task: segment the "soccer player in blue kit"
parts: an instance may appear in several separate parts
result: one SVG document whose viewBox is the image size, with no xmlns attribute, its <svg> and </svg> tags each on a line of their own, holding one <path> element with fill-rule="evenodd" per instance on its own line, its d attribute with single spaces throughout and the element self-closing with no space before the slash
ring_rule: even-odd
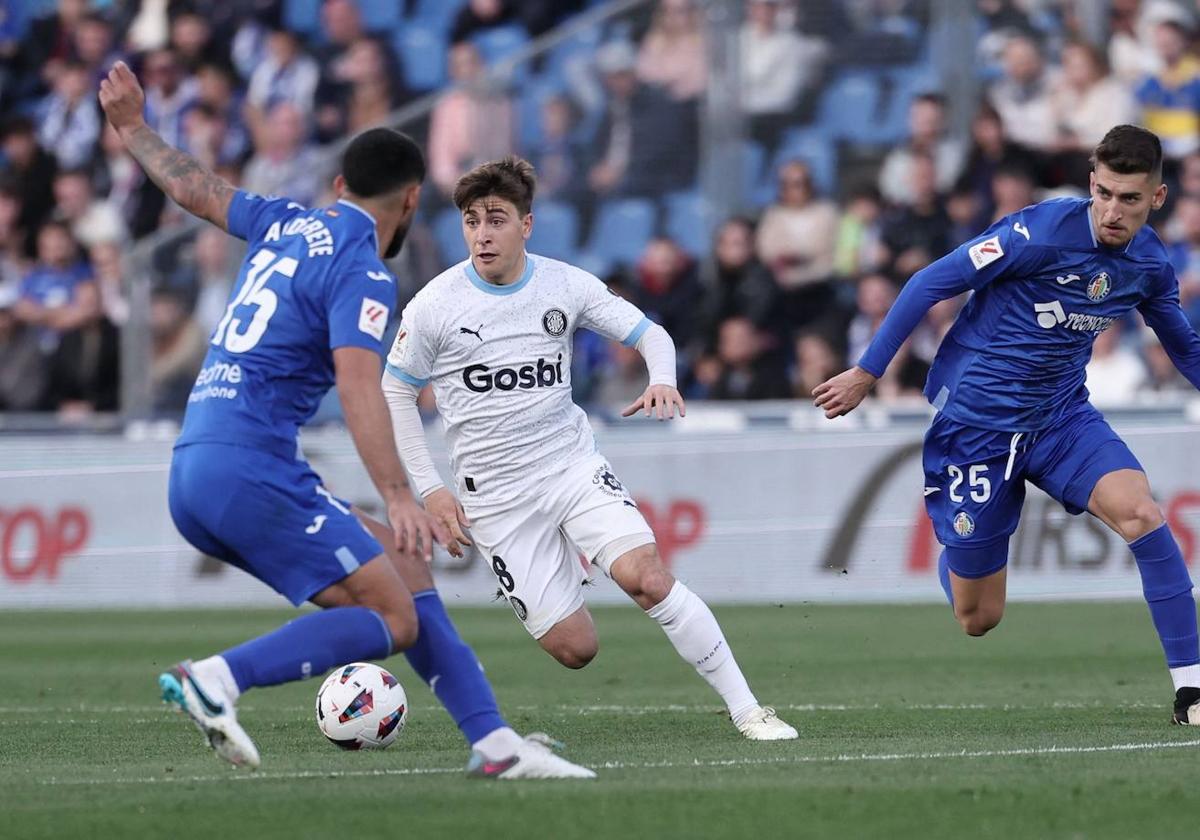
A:
<svg viewBox="0 0 1200 840">
<path fill-rule="evenodd" d="M 394 279 L 381 260 L 397 255 L 415 212 L 426 165 L 414 141 L 389 129 L 368 130 L 348 144 L 334 186 L 340 200 L 328 207 L 310 210 L 283 198 L 264 198 L 236 190 L 184 153 L 167 145 L 143 120 L 144 96 L 136 77 L 119 61 L 101 85 L 100 100 L 108 119 L 149 177 L 184 209 L 249 242 L 248 253 L 191 395 L 170 470 L 169 507 L 178 529 L 194 547 L 249 572 L 298 605 L 308 601 L 324 609 L 305 614 L 274 631 L 198 662 L 179 662 L 158 679 L 164 698 L 191 717 L 218 755 L 236 765 L 258 766 L 258 750 L 236 720 L 235 702 L 245 690 L 302 679 L 351 661 L 384 658 L 400 650 L 441 701 L 473 748 L 468 774 L 490 778 L 592 778 L 595 774 L 554 754 L 545 736 L 519 737 L 501 717 L 492 691 L 472 650 L 459 638 L 437 594 L 427 564 L 434 537 L 448 541 L 449 534 L 416 503 L 393 441 L 390 417 L 381 388 L 383 335 L 395 297 Z M 389 529 L 328 492 L 299 451 L 298 432 L 335 382 L 351 435 L 374 484 L 387 506 Z"/>
<path fill-rule="evenodd" d="M 1200 725 L 1200 645 L 1192 583 L 1180 550 L 1154 500 L 1141 464 L 1088 400 L 1084 373 L 1095 337 L 1135 307 L 1158 336 L 1176 367 L 1200 388 L 1200 340 L 1180 307 L 1178 282 L 1161 241 L 1147 223 L 1149 213 L 1165 201 L 1160 139 L 1143 128 L 1123 124 L 1109 131 L 1094 151 L 1089 199 L 1053 198 L 1001 219 L 980 235 L 911 277 L 858 364 L 815 388 L 815 403 L 831 418 L 853 411 L 887 367 L 900 346 L 934 303 L 970 290 L 974 293 L 939 348 L 924 393 L 938 411 L 926 436 L 923 455 L 926 507 L 943 550 L 939 563 L 940 581 L 965 632 L 980 637 L 999 623 L 1005 605 L 1008 541 L 1017 526 L 1028 480 L 1055 498 L 1073 515 L 1088 511 L 1122 537 L 1132 550 L 1175 688 L 1173 723 Z"/>
</svg>

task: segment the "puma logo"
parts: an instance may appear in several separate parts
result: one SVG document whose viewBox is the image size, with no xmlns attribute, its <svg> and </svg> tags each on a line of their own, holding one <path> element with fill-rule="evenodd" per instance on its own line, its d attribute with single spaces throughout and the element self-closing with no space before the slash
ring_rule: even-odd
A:
<svg viewBox="0 0 1200 840">
<path fill-rule="evenodd" d="M 468 328 L 464 327 L 460 327 L 460 334 L 469 334 L 473 335 L 482 342 L 482 338 L 480 334 L 483 324 L 481 324 L 477 330 L 472 330 Z"/>
</svg>

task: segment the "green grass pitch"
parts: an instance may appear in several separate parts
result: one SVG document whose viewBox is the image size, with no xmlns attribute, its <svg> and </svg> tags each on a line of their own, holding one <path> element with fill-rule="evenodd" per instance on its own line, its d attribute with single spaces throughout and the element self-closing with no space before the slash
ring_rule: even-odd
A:
<svg viewBox="0 0 1200 840">
<path fill-rule="evenodd" d="M 730 641 L 760 698 L 801 730 L 799 742 L 760 745 L 741 741 L 705 685 L 674 654 L 660 630 L 633 608 L 597 610 L 601 655 L 583 672 L 566 671 L 539 651 L 505 608 L 453 610 L 454 619 L 481 656 L 509 719 L 520 731 L 545 730 L 568 743 L 568 757 L 599 769 L 597 782 L 482 783 L 462 777 L 467 751 L 451 721 L 399 656 L 389 661 L 411 697 L 409 726 L 391 750 L 344 754 L 319 736 L 311 712 L 318 680 L 248 694 L 240 716 L 264 755 L 261 772 L 237 772 L 217 762 L 188 722 L 158 706 L 154 680 L 160 668 L 184 656 L 203 655 L 271 628 L 290 614 L 281 611 L 20 613 L 0 614 L 0 838 L 155 838 L 462 837 L 567 838 L 965 837 L 974 838 L 1195 836 L 1200 805 L 1195 782 L 1200 731 L 1169 726 L 1171 688 L 1145 606 L 1124 603 L 1013 605 L 1001 626 L 984 640 L 963 637 L 944 606 L 798 606 L 717 608 Z"/>
</svg>

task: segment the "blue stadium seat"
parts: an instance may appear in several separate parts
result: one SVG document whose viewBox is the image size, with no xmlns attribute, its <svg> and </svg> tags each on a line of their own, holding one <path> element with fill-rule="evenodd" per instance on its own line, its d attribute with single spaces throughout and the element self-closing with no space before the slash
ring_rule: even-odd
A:
<svg viewBox="0 0 1200 840">
<path fill-rule="evenodd" d="M 818 191 L 825 196 L 832 195 L 836 190 L 838 154 L 834 140 L 817 129 L 792 129 L 785 133 L 770 170 L 766 175 L 768 180 L 763 189 L 769 190 L 768 201 L 773 200 L 777 191 L 775 181 L 781 166 L 792 160 L 799 159 L 808 164 Z"/>
<path fill-rule="evenodd" d="M 453 265 L 467 258 L 468 254 L 466 245 L 463 239 L 462 228 L 462 217 L 457 208 L 451 207 L 438 213 L 433 222 L 432 233 L 441 255 L 443 264 L 447 266 Z"/>
<path fill-rule="evenodd" d="M 522 26 L 514 24 L 480 31 L 471 38 L 485 63 L 490 66 L 502 61 L 528 45 L 530 39 L 526 31 Z M 513 83 L 523 83 L 529 73 L 529 62 L 524 62 L 514 68 L 510 78 Z"/>
<path fill-rule="evenodd" d="M 859 143 L 874 144 L 877 131 L 880 108 L 880 73 L 868 71 L 858 71 L 842 75 L 829 85 L 824 93 L 819 108 L 818 125 L 833 138 Z"/>
<path fill-rule="evenodd" d="M 418 0 L 411 22 L 435 28 L 439 31 L 444 33 L 448 31 L 462 7 L 466 5 L 469 0 Z M 392 0 L 395 4 L 397 0 Z"/>
<path fill-rule="evenodd" d="M 560 202 L 548 201 L 536 202 L 533 208 L 534 222 L 532 234 L 528 244 L 528 252 L 560 260 L 569 261 L 574 258 L 577 248 L 579 230 L 579 217 L 574 207 Z"/>
<path fill-rule="evenodd" d="M 883 102 L 885 107 L 872 133 L 873 141 L 876 145 L 891 146 L 901 143 L 908 136 L 908 112 L 913 99 L 920 94 L 941 91 L 943 86 L 934 68 L 926 63 L 917 63 L 907 67 L 896 68 L 889 73 L 887 79 L 891 87 Z"/>
<path fill-rule="evenodd" d="M 763 170 L 766 163 L 766 150 L 761 144 L 745 139 L 741 144 L 740 154 L 741 154 L 743 184 L 747 201 L 753 203 L 752 195 L 761 182 L 764 176 Z"/>
<path fill-rule="evenodd" d="M 552 48 L 549 54 L 547 64 L 547 72 L 555 76 L 560 76 L 568 66 L 578 62 L 590 61 L 604 34 L 604 26 L 593 26 L 571 36 Z"/>
<path fill-rule="evenodd" d="M 600 207 L 593 225 L 586 250 L 589 257 L 610 264 L 633 265 L 639 260 L 655 230 L 656 211 L 652 202 L 646 199 L 619 199 L 605 202 Z"/>
<path fill-rule="evenodd" d="M 531 79 L 521 86 L 516 102 L 518 124 L 517 128 L 519 148 L 527 152 L 538 149 L 541 145 L 543 136 L 541 109 L 547 98 L 565 93 L 560 80 L 552 78 Z"/>
<path fill-rule="evenodd" d="M 359 9 L 362 22 L 366 30 L 372 32 L 383 32 L 393 30 L 401 21 L 401 10 L 404 4 L 398 0 L 357 0 L 357 5 Z"/>
<path fill-rule="evenodd" d="M 705 200 L 699 191 L 691 190 L 668 194 L 665 198 L 666 219 L 665 232 L 672 239 L 686 252 L 694 258 L 699 258 L 711 248 L 712 226 Z"/>
<path fill-rule="evenodd" d="M 283 7 L 283 23 L 286 28 L 295 32 L 310 35 L 316 33 L 320 30 L 320 8 L 323 0 L 285 0 Z"/>
<path fill-rule="evenodd" d="M 395 34 L 393 45 L 402 65 L 408 86 L 414 90 L 423 92 L 437 89 L 446 82 L 446 40 L 441 33 L 427 26 L 409 24 L 399 27 Z"/>
</svg>

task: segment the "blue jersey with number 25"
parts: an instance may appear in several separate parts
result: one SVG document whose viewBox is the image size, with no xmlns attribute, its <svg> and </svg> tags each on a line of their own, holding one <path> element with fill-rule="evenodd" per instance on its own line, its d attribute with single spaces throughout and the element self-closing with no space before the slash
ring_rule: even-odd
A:
<svg viewBox="0 0 1200 840">
<path fill-rule="evenodd" d="M 249 242 L 248 251 L 223 317 L 212 334 L 206 360 L 189 397 L 179 446 L 197 443 L 237 444 L 294 458 L 299 427 L 311 418 L 323 396 L 334 383 L 333 349 L 345 346 L 363 347 L 382 354 L 382 339 L 395 298 L 394 279 L 379 257 L 374 218 L 347 200 L 313 211 L 287 199 L 263 197 L 240 191 L 234 196 L 228 215 L 229 232 Z"/>
</svg>

